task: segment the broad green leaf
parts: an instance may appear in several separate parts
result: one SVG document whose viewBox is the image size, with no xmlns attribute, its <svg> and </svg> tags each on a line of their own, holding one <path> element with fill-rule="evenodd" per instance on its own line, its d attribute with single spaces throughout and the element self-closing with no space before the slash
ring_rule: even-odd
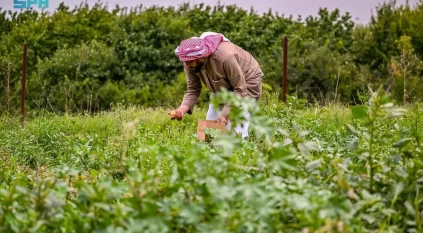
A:
<svg viewBox="0 0 423 233">
<path fill-rule="evenodd" d="M 415 221 L 407 220 L 406 223 L 408 226 L 415 226 L 416 224 L 416 222 Z M 416 229 L 414 228 L 412 228 L 408 230 L 408 232 L 417 233 Z"/>
<path fill-rule="evenodd" d="M 319 158 L 318 160 L 313 161 L 307 164 L 306 167 L 307 171 L 312 171 L 320 167 L 321 166 L 321 162 Z"/>
<path fill-rule="evenodd" d="M 291 171 L 295 171 L 297 170 L 295 158 L 295 154 L 291 151 L 290 147 L 286 147 L 278 146 L 280 147 L 273 148 L 272 151 L 272 158 L 270 162 L 274 170 L 283 170 L 285 169 Z"/>
<path fill-rule="evenodd" d="M 354 139 L 349 143 L 348 144 L 348 149 L 354 152 L 358 147 L 358 139 Z"/>
<path fill-rule="evenodd" d="M 399 184 L 398 182 L 395 186 L 395 190 L 394 190 L 395 192 L 394 197 L 392 201 L 392 203 L 395 203 L 399 195 L 404 189 L 404 185 L 401 181 Z"/>
<path fill-rule="evenodd" d="M 411 141 L 414 139 L 412 138 L 403 138 L 399 140 L 393 144 L 393 147 L 397 148 L 401 148 L 405 146 Z"/>
<path fill-rule="evenodd" d="M 180 215 L 188 224 L 194 224 L 199 222 L 199 218 L 202 213 L 204 212 L 203 208 L 197 205 L 193 204 L 189 205 L 184 205 L 181 210 Z"/>
<path fill-rule="evenodd" d="M 305 141 L 301 143 L 298 146 L 298 147 L 302 154 L 303 153 L 308 153 L 312 151 L 317 151 L 318 149 L 317 144 L 313 141 Z"/>
<path fill-rule="evenodd" d="M 391 216 L 397 213 L 395 210 L 388 208 L 387 209 L 383 209 L 382 212 L 384 214 L 387 216 Z"/>
<path fill-rule="evenodd" d="M 415 216 L 415 212 L 414 208 L 410 203 L 409 201 L 406 201 L 404 204 L 406 208 L 407 212 L 410 216 Z"/>
<path fill-rule="evenodd" d="M 368 110 L 366 106 L 356 106 L 352 107 L 352 117 L 356 119 L 361 118 L 363 118 L 367 116 L 368 112 Z"/>
<path fill-rule="evenodd" d="M 355 127 L 349 124 L 346 124 L 346 126 L 349 132 L 356 136 L 360 135 L 359 134 L 359 132 L 354 128 Z"/>
<path fill-rule="evenodd" d="M 33 227 L 29 229 L 29 232 L 39 232 L 40 228 L 44 225 L 48 223 L 48 222 L 43 220 L 39 220 Z"/>
<path fill-rule="evenodd" d="M 283 136 L 289 136 L 289 135 L 288 131 L 282 128 L 279 127 L 276 129 L 278 133 L 279 133 Z"/>
<path fill-rule="evenodd" d="M 402 108 L 394 108 L 396 109 L 391 109 L 387 117 L 388 118 L 396 118 L 404 115 L 407 111 L 406 109 Z"/>
<path fill-rule="evenodd" d="M 369 224 L 373 224 L 376 220 L 375 217 L 369 214 L 361 214 L 361 219 L 362 219 L 369 223 Z"/>
<path fill-rule="evenodd" d="M 389 104 L 390 100 L 390 96 L 384 93 L 383 93 L 380 98 L 380 104 L 384 105 Z"/>
</svg>

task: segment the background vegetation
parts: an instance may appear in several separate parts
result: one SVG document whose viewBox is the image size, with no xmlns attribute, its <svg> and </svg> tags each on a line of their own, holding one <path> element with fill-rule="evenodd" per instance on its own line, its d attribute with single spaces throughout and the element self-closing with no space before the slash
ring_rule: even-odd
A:
<svg viewBox="0 0 423 233">
<path fill-rule="evenodd" d="M 0 232 L 246 232 L 359 233 L 423 232 L 423 198 L 422 105 L 418 102 L 422 99 L 423 7 L 422 1 L 414 8 L 396 5 L 392 2 L 380 6 L 368 25 L 354 25 L 350 16 L 321 9 L 318 17 L 292 19 L 270 13 L 259 15 L 231 6 L 182 6 L 178 8 L 145 8 L 108 10 L 100 4 L 90 9 L 86 4 L 71 10 L 63 4 L 51 15 L 28 11 L 17 13 L 0 11 L 0 69 L 2 78 L 0 132 Z M 170 121 L 167 115 L 168 108 L 178 105 L 186 88 L 185 77 L 174 50 L 180 40 L 209 30 L 223 33 L 233 41 L 253 53 L 261 63 L 266 76 L 265 94 L 259 104 L 224 91 L 217 102 L 224 101 L 233 104 L 231 116 L 235 124 L 242 119 L 238 106 L 244 106 L 251 114 L 250 137 L 245 141 L 230 133 L 223 135 L 211 131 L 212 142 L 199 142 L 196 137 L 196 119 L 205 117 L 205 109 L 201 108 L 180 122 Z M 29 45 L 27 108 L 32 115 L 22 127 L 16 114 L 19 101 L 22 47 L 25 42 Z M 289 35 L 289 90 L 288 103 L 282 104 L 279 97 L 281 75 L 282 35 Z M 204 91 L 201 103 L 207 103 L 208 97 Z"/>
<path fill-rule="evenodd" d="M 206 31 L 214 31 L 223 33 L 234 42 L 252 53 L 259 61 L 265 74 L 265 91 L 277 91 L 281 90 L 282 36 L 289 35 L 289 94 L 323 104 L 334 102 L 358 104 L 368 85 L 376 88 L 382 84 L 385 90 L 393 94 L 395 102 L 408 102 L 422 99 L 422 69 L 421 62 L 423 54 L 423 4 L 420 0 L 416 6 L 403 5 L 399 6 L 394 2 L 388 2 L 377 7 L 375 14 L 367 25 L 355 25 L 349 14 L 341 15 L 337 9 L 332 12 L 322 8 L 316 17 L 300 17 L 296 19 L 275 14 L 270 11 L 261 15 L 232 6 L 182 5 L 178 7 L 140 7 L 128 9 L 117 6 L 111 10 L 100 2 L 91 8 L 84 3 L 72 9 L 62 3 L 52 14 L 40 13 L 33 10 L 12 13 L 0 10 L 0 77 L 5 88 L 0 89 L 2 112 L 12 112 L 16 110 L 19 102 L 22 50 L 23 44 L 28 43 L 29 48 L 27 108 L 57 112 L 96 111 L 109 108 L 113 104 L 121 103 L 148 106 L 175 106 L 179 104 L 186 87 L 182 70 L 182 65 L 174 54 L 174 50 L 181 40 Z M 204 93 L 200 104 L 209 97 Z"/>
</svg>

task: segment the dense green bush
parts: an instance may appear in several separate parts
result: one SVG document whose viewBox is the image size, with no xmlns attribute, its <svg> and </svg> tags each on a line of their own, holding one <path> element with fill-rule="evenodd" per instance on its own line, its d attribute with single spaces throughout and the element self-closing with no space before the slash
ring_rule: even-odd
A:
<svg viewBox="0 0 423 233">
<path fill-rule="evenodd" d="M 270 11 L 261 15 L 232 5 L 207 6 L 200 4 L 193 6 L 186 4 L 176 7 L 150 7 L 122 8 L 118 6 L 111 10 L 100 2 L 90 8 L 86 3 L 72 9 L 62 3 L 54 13 L 50 14 L 29 10 L 11 13 L 0 10 L 0 75 L 4 84 L 9 79 L 9 96 L 1 99 L 2 111 L 8 105 L 16 109 L 18 98 L 23 43 L 29 43 L 28 77 L 29 83 L 28 108 L 33 109 L 41 108 L 56 111 L 74 111 L 107 109 L 114 103 L 121 102 L 150 106 L 165 105 L 177 105 L 182 97 L 184 87 L 177 85 L 179 90 L 171 90 L 182 71 L 182 65 L 174 54 L 175 49 L 181 40 L 209 31 L 221 32 L 234 42 L 252 53 L 260 63 L 265 74 L 265 83 L 277 91 L 281 90 L 282 40 L 284 35 L 289 36 L 289 93 L 313 102 L 326 103 L 336 101 L 355 104 L 361 93 L 367 90 L 368 85 L 376 87 L 383 83 L 386 90 L 392 91 L 397 101 L 402 101 L 399 83 L 393 84 L 392 64 L 401 53 L 399 43 L 401 36 L 408 36 L 417 58 L 421 61 L 423 54 L 423 36 L 420 23 L 423 16 L 423 4 L 419 3 L 413 8 L 407 5 L 397 6 L 393 1 L 377 6 L 376 13 L 368 25 L 355 25 L 348 13 L 343 15 L 337 10 L 330 12 L 324 8 L 320 9 L 317 16 L 300 17 L 296 19 L 275 14 Z M 408 89 L 413 95 L 413 100 L 421 100 L 421 70 L 414 73 Z M 0 89 L 1 96 L 6 96 L 6 89 Z M 164 96 L 175 93 L 169 101 Z"/>
</svg>

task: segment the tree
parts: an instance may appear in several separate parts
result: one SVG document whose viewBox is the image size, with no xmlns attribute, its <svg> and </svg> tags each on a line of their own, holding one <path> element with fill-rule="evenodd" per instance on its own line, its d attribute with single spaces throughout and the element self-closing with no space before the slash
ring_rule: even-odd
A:
<svg viewBox="0 0 423 233">
<path fill-rule="evenodd" d="M 400 51 L 400 55 L 393 57 L 391 61 L 391 72 L 394 78 L 394 83 L 397 88 L 394 90 L 398 92 L 398 87 L 402 86 L 402 100 L 405 105 L 409 96 L 406 89 L 410 88 L 409 92 L 412 93 L 418 88 L 422 86 L 421 83 L 414 83 L 418 85 L 407 86 L 408 82 L 407 80 L 414 81 L 414 79 L 420 80 L 417 76 L 419 72 L 423 69 L 422 62 L 415 53 L 413 47 L 411 43 L 411 37 L 407 36 L 402 36 L 397 43 L 398 47 Z M 413 97 L 423 96 L 422 94 L 414 93 L 418 95 Z M 403 80 L 400 83 L 398 79 Z"/>
</svg>

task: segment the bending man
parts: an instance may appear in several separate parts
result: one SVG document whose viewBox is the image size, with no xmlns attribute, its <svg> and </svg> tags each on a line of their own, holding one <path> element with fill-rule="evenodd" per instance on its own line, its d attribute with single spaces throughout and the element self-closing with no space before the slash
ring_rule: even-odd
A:
<svg viewBox="0 0 423 233">
<path fill-rule="evenodd" d="M 217 33 L 207 32 L 202 34 L 199 38 L 195 37 L 182 41 L 175 51 L 175 53 L 183 63 L 187 82 L 187 88 L 181 104 L 179 108 L 175 110 L 176 114 L 172 119 L 182 120 L 185 113 L 192 114 L 194 106 L 200 95 L 202 86 L 201 83 L 205 84 L 214 95 L 223 88 L 233 92 L 243 97 L 248 96 L 257 100 L 261 97 L 263 73 L 258 63 L 250 53 L 231 42 L 221 34 Z M 230 113 L 230 105 L 228 104 L 221 106 L 220 115 L 210 103 L 206 119 L 225 123 L 227 129 L 231 129 L 229 111 Z M 250 114 L 246 113 L 247 122 L 241 125 L 235 127 L 235 132 L 242 135 L 243 139 L 248 136 L 249 115 Z"/>
</svg>

